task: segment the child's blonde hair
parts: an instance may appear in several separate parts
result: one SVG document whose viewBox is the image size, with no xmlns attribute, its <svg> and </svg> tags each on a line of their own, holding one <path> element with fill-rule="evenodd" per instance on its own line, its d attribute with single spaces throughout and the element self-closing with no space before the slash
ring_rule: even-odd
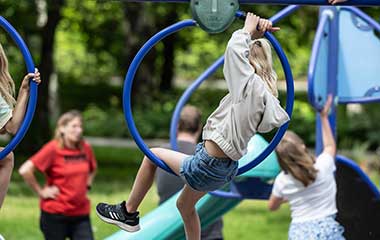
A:
<svg viewBox="0 0 380 240">
<path fill-rule="evenodd" d="M 0 93 L 1 95 L 8 104 L 12 107 L 16 104 L 16 101 L 14 97 L 15 93 L 15 85 L 13 80 L 11 76 L 10 75 L 8 67 L 8 61 L 2 46 L 0 43 Z"/>
<path fill-rule="evenodd" d="M 254 67 L 256 74 L 260 76 L 264 81 L 271 92 L 275 97 L 278 97 L 277 82 L 277 75 L 273 68 L 272 55 L 271 46 L 268 40 L 264 39 L 265 38 L 261 38 L 253 41 L 250 48 L 250 53 L 249 60 L 252 66 Z"/>
<path fill-rule="evenodd" d="M 302 139 L 295 133 L 291 131 L 287 131 L 279 144 L 276 149 L 276 152 L 278 156 L 280 168 L 286 173 L 290 173 L 293 177 L 302 182 L 305 187 L 309 185 L 314 182 L 317 176 L 317 171 L 314 166 L 315 161 L 315 157 L 309 153 Z"/>
</svg>

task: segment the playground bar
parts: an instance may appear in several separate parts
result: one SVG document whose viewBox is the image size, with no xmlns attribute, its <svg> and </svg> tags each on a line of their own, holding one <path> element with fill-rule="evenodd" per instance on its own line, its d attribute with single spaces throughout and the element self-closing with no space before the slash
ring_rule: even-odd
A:
<svg viewBox="0 0 380 240">
<path fill-rule="evenodd" d="M 330 5 L 327 0 L 239 0 L 240 5 L 241 4 L 258 4 L 279 5 Z M 380 6 L 380 1 L 378 0 L 348 0 L 347 2 L 336 4 L 337 5 L 341 5 L 362 6 Z M 125 0 L 123 1 L 132 2 L 160 2 L 185 3 L 190 3 L 190 0 Z"/>
<path fill-rule="evenodd" d="M 341 10 L 350 12 L 354 14 L 360 18 L 372 27 L 377 31 L 380 32 L 380 23 L 376 22 L 375 20 L 359 9 L 354 7 L 342 7 Z M 379 4 L 380 2 L 380 0 L 379 0 Z"/>
<path fill-rule="evenodd" d="M 320 107 L 316 101 L 314 94 L 314 81 L 317 62 L 318 58 L 318 53 L 320 52 L 321 40 L 322 42 L 325 26 L 328 22 L 329 15 L 324 12 L 321 16 L 317 30 L 315 35 L 315 39 L 312 48 L 312 53 L 310 59 L 308 75 L 308 96 L 309 102 L 314 108 L 319 110 L 323 107 L 321 105 Z"/>
<path fill-rule="evenodd" d="M 36 107 L 37 101 L 38 88 L 36 83 L 32 81 L 30 85 L 30 96 L 24 119 L 22 122 L 20 127 L 17 132 L 12 139 L 2 151 L 0 151 L 0 161 L 12 151 L 13 151 L 23 138 L 32 121 Z M 14 41 L 19 48 L 24 58 L 26 65 L 26 67 L 29 73 L 34 73 L 35 69 L 32 57 L 25 43 L 14 27 L 4 18 L 0 15 L 0 28 L 3 28 L 10 36 Z"/>
</svg>

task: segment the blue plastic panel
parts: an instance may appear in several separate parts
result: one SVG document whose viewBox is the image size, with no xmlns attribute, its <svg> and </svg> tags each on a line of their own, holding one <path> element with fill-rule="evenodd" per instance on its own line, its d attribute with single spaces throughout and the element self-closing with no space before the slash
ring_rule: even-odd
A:
<svg viewBox="0 0 380 240">
<path fill-rule="evenodd" d="M 323 106 L 326 99 L 327 93 L 328 65 L 327 66 L 328 60 L 328 51 L 329 29 L 329 25 L 327 21 L 324 27 L 323 34 L 320 39 L 320 47 L 318 53 L 316 65 L 315 69 L 314 86 L 313 85 L 314 91 L 314 98 L 315 104 L 319 106 Z M 316 42 L 319 39 L 315 39 Z"/>
<path fill-rule="evenodd" d="M 340 102 L 352 102 L 359 101 L 359 98 L 368 97 L 374 97 L 379 98 L 380 76 L 379 72 L 380 66 L 380 39 L 376 36 L 372 27 L 362 20 L 350 12 L 346 11 L 340 11 L 340 17 L 339 21 L 340 26 L 339 41 L 340 46 L 339 53 L 338 84 L 338 94 Z"/>
</svg>

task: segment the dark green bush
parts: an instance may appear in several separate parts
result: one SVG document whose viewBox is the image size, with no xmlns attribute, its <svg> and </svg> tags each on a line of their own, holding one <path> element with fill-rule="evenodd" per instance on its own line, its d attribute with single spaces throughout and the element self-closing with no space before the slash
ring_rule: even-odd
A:
<svg viewBox="0 0 380 240">
<path fill-rule="evenodd" d="M 122 87 L 117 87 L 105 85 L 86 85 L 74 83 L 60 85 L 60 90 L 61 100 L 61 109 L 66 110 L 76 108 L 83 111 L 85 122 L 85 134 L 93 136 L 116 137 L 130 137 L 124 118 L 122 110 Z M 141 97 L 134 100 L 133 113 L 136 126 L 143 138 L 168 138 L 171 118 L 175 107 L 184 89 L 177 89 L 172 91 L 159 94 Z M 376 149 L 380 141 L 379 127 L 380 117 L 380 111 L 377 111 L 378 104 L 364 105 L 362 113 L 358 114 L 347 114 L 345 106 L 339 106 L 337 119 L 338 123 L 337 129 L 340 148 L 352 148 L 355 144 L 367 142 L 371 149 Z M 315 140 L 315 112 L 309 104 L 307 100 L 307 93 L 303 92 L 297 92 L 292 119 L 289 128 L 298 133 L 305 141 L 308 146 L 313 147 Z M 199 89 L 190 98 L 189 103 L 194 105 L 200 108 L 203 114 L 203 123 L 206 119 L 218 105 L 221 98 L 226 94 L 226 90 L 210 89 Z M 281 103 L 285 103 L 285 93 L 281 91 L 280 96 Z M 267 138 L 271 137 L 272 132 Z"/>
</svg>

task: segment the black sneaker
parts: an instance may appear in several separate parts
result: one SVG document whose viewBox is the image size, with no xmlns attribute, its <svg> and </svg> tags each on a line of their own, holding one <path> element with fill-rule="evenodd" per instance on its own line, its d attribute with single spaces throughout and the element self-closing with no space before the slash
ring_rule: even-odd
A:
<svg viewBox="0 0 380 240">
<path fill-rule="evenodd" d="M 113 224 L 118 226 L 122 229 L 129 232 L 135 232 L 139 230 L 140 230 L 139 221 L 139 212 L 132 213 L 128 213 L 125 207 L 125 201 L 124 201 L 119 204 L 114 205 L 103 203 L 99 203 L 96 207 L 96 212 L 100 219 L 104 221 L 105 222 Z"/>
</svg>

